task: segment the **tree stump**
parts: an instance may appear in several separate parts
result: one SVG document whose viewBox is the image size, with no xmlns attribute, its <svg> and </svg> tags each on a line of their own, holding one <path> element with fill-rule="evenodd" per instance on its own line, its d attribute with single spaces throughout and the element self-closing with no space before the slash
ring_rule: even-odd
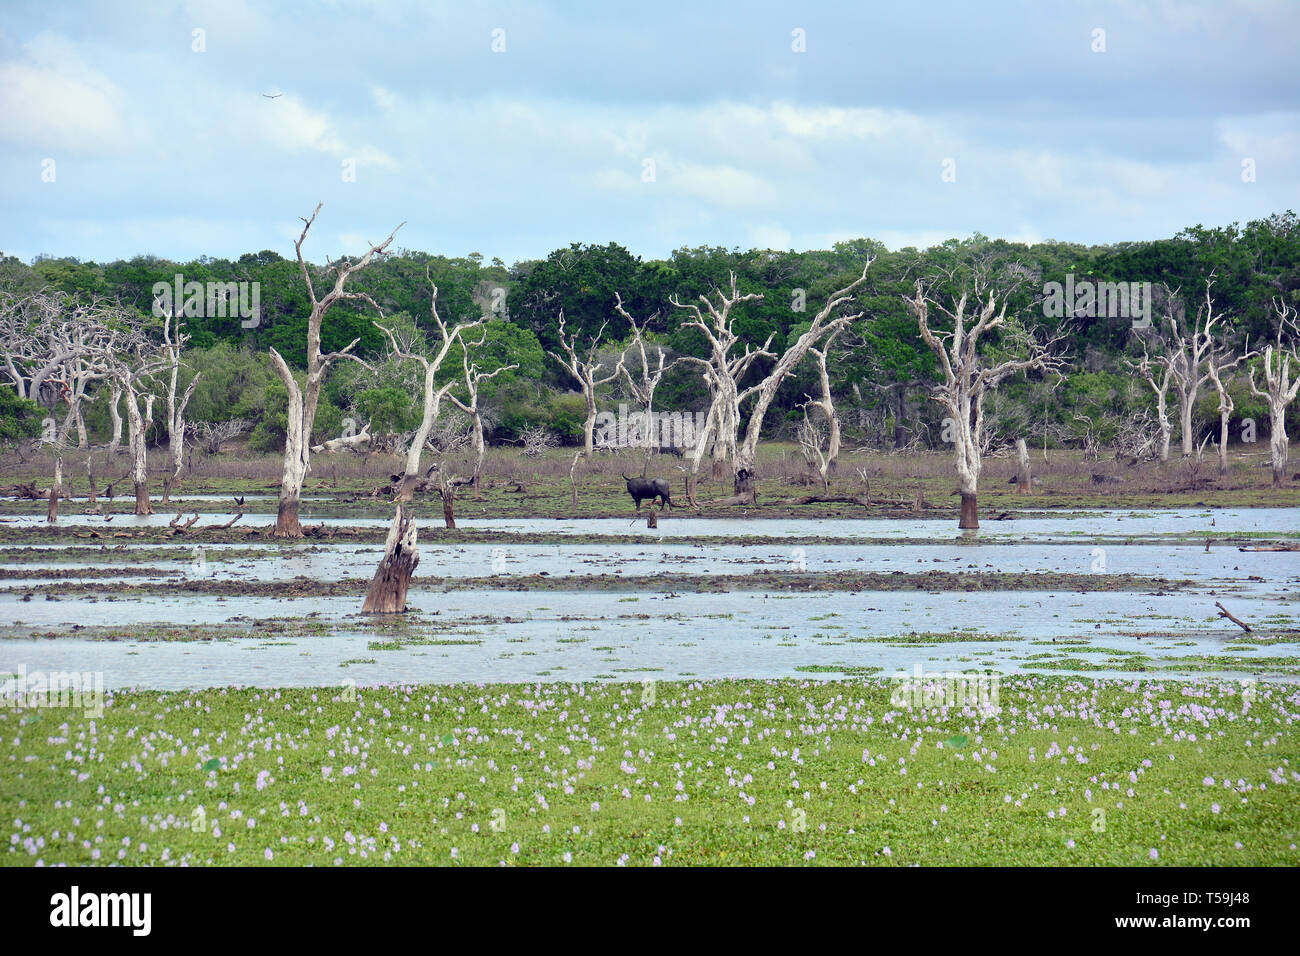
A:
<svg viewBox="0 0 1300 956">
<path fill-rule="evenodd" d="M 362 609 L 362 614 L 386 614 L 401 613 L 406 610 L 406 598 L 410 581 L 419 562 L 416 527 L 414 523 L 414 509 L 409 510 L 403 505 L 399 505 L 387 538 L 385 554 L 374 575 Z"/>
</svg>

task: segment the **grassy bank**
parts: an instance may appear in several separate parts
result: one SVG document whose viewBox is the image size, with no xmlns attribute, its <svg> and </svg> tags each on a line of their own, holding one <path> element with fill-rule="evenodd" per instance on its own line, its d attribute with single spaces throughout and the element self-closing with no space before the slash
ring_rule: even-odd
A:
<svg viewBox="0 0 1300 956">
<path fill-rule="evenodd" d="M 71 708 L 0 709 L 2 861 L 11 865 L 66 863 L 483 864 L 1074 864 L 1297 865 L 1300 861 L 1300 752 L 1294 731 L 1300 697 L 1297 684 L 1089 681 L 1047 676 L 1002 680 L 995 711 L 894 706 L 889 681 L 761 682 L 214 690 L 115 694 L 97 718 Z"/>
</svg>

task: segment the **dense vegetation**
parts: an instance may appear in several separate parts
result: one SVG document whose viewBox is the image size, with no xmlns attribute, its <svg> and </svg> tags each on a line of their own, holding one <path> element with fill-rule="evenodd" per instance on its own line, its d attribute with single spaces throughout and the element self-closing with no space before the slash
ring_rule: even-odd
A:
<svg viewBox="0 0 1300 956">
<path fill-rule="evenodd" d="M 848 283 L 869 256 L 877 257 L 857 304 L 866 315 L 837 345 L 831 373 L 839 411 L 851 440 L 879 445 L 939 445 L 939 409 L 924 399 L 935 375 L 934 356 L 922 343 L 902 298 L 919 276 L 931 279 L 975 258 L 1021 264 L 1022 285 L 1012 303 L 1046 332 L 1069 322 L 1069 358 L 1064 383 L 1026 380 L 1007 383 L 990 413 L 998 435 L 1055 445 L 1091 439 L 1108 444 L 1127 417 L 1153 404 L 1151 391 L 1124 362 L 1141 355 L 1143 339 L 1127 317 L 1046 317 L 1039 301 L 1045 283 L 1066 280 L 1146 282 L 1178 291 L 1191 315 L 1212 274 L 1215 303 L 1244 342 L 1259 343 L 1274 336 L 1273 298 L 1300 303 L 1300 220 L 1290 211 L 1242 226 L 1192 227 L 1169 239 L 1093 246 L 1051 241 L 1029 246 L 976 236 L 920 251 L 911 247 L 892 252 L 867 238 L 803 253 L 704 247 L 679 249 L 667 260 L 644 261 L 619 245 L 571 245 L 540 260 L 507 265 L 475 253 L 458 259 L 401 249 L 357 275 L 352 286 L 370 295 L 388 317 L 431 329 L 429 276 L 438 286 L 440 313 L 451 320 L 499 308 L 477 360 L 486 367 L 515 362 L 520 368 L 485 385 L 484 402 L 491 441 L 514 441 L 527 427 L 541 424 L 569 443 L 582 434 L 583 403 L 558 364 L 545 353 L 556 346 L 559 312 L 585 342 L 602 329 L 611 356 L 628 340 L 629 326 L 613 309 L 616 292 L 657 341 L 678 354 L 705 355 L 701 334 L 681 327 L 682 313 L 669 302 L 673 295 L 686 302 L 725 283 L 734 270 L 741 289 L 765 295 L 739 307 L 738 332 L 757 347 L 770 335 L 778 355 L 831 291 Z M 238 316 L 187 318 L 191 340 L 182 377 L 203 373 L 187 417 L 195 423 L 247 419 L 254 448 L 271 451 L 282 443 L 286 395 L 267 358 L 272 346 L 298 367 L 304 365 L 308 300 L 297 262 L 268 249 L 232 260 L 204 258 L 183 264 L 148 255 L 103 264 L 41 255 L 29 266 L 11 257 L 0 259 L 0 288 L 19 294 L 43 288 L 108 297 L 148 312 L 155 282 L 259 282 L 261 313 L 256 327 L 244 328 Z M 317 434 L 336 434 L 347 417 L 372 422 L 376 432 L 408 429 L 419 415 L 414 392 L 400 374 L 371 376 L 358 366 L 344 364 L 331 373 L 318 419 Z M 346 302 L 332 310 L 325 324 L 323 348 L 339 349 L 358 337 L 362 356 L 380 358 L 386 345 L 365 303 Z M 807 360 L 782 386 L 766 425 L 774 434 L 788 434 L 799 402 L 816 387 L 813 363 Z M 697 370 L 681 365 L 667 375 L 655 401 L 663 409 L 687 411 L 708 407 Z M 0 440 L 34 434 L 41 415 L 0 388 Z M 1267 434 L 1267 411 L 1248 387 L 1244 368 L 1234 381 L 1233 439 L 1242 419 L 1256 419 Z M 85 412 L 93 441 L 104 441 L 109 430 L 107 401 L 91 402 Z M 1209 432 L 1218 414 L 1214 391 L 1207 388 L 1200 397 L 1197 430 Z M 613 409 L 628 397 L 610 385 L 601 407 Z M 452 360 L 443 374 L 458 375 L 460 361 Z"/>
</svg>

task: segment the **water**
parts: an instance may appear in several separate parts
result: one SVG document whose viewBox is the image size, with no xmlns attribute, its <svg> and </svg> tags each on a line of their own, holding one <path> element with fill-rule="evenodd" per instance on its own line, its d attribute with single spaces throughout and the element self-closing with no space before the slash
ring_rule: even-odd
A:
<svg viewBox="0 0 1300 956">
<path fill-rule="evenodd" d="M 1185 673 L 1225 677 L 1284 678 L 1286 667 L 1267 660 L 1295 656 L 1300 628 L 1300 553 L 1239 551 L 1230 545 L 1159 543 L 1161 535 L 1215 532 L 1300 534 L 1300 520 L 1293 508 L 1172 512 L 1107 512 L 986 523 L 978 538 L 953 541 L 952 521 L 671 519 L 633 545 L 581 541 L 547 545 L 515 543 L 508 534 L 556 531 L 569 535 L 627 534 L 625 520 L 465 520 L 462 525 L 501 531 L 500 544 L 444 544 L 428 532 L 408 604 L 421 614 L 406 635 L 426 642 L 389 647 L 393 639 L 358 614 L 362 597 L 221 597 L 186 593 L 71 596 L 56 599 L 58 582 L 15 579 L 5 573 L 40 565 L 0 559 L 0 619 L 38 637 L 0 640 L 0 671 L 102 671 L 106 687 L 280 686 L 419 681 L 629 680 L 732 677 L 832 677 L 866 667 L 886 676 L 921 665 L 927 672 L 989 667 L 1003 673 L 1040 672 L 1032 663 L 1066 655 L 1091 662 L 1094 676 Z M 510 591 L 511 575 L 712 575 L 770 571 L 816 574 L 842 570 L 964 573 L 1045 571 L 1095 575 L 1132 574 L 1194 581 L 1190 592 L 949 591 L 673 593 L 664 586 L 654 590 Z M 76 562 L 76 567 L 154 567 L 162 577 L 268 581 L 369 579 L 381 546 L 307 542 L 282 546 L 279 554 L 249 558 L 235 552 L 265 543 L 205 546 L 201 576 L 191 560 L 163 559 L 154 545 L 131 544 Z M 77 628 L 95 623 L 123 627 L 235 625 L 243 636 L 214 641 L 90 641 L 76 636 Z M 1227 647 L 1242 636 L 1235 626 L 1217 616 L 1216 600 L 1284 641 L 1247 650 Z M 934 539 L 931 543 L 796 545 L 745 542 L 753 536 Z M 323 635 L 283 637 L 251 622 L 268 618 L 309 616 L 329 627 Z M 1164 669 L 1173 658 L 1224 654 L 1240 656 L 1242 663 L 1199 672 L 1186 663 Z M 970 632 L 961 642 L 889 644 L 878 639 L 911 633 Z M 427 585 L 439 578 L 480 578 L 481 588 L 443 592 Z M 726 545 L 691 542 L 690 534 L 736 537 Z M 1090 651 L 1052 641 L 1088 641 Z M 1111 535 L 1144 542 L 1119 545 Z"/>
</svg>

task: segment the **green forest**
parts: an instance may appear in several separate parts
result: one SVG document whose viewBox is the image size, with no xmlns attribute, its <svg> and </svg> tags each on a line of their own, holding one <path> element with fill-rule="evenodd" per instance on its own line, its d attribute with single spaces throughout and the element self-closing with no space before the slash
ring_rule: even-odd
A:
<svg viewBox="0 0 1300 956">
<path fill-rule="evenodd" d="M 1300 221 L 1291 210 L 1245 224 L 1188 227 L 1173 237 L 1093 246 L 1051 240 L 1031 246 L 976 236 L 925 249 L 888 250 L 878 241 L 861 239 L 807 252 L 683 247 L 664 260 L 644 260 L 620 245 L 572 245 L 512 266 L 478 253 L 449 258 L 399 247 L 351 278 L 348 290 L 367 294 L 387 323 L 437 335 L 430 312 L 431 283 L 437 284 L 439 313 L 449 322 L 489 314 L 474 360 L 483 368 L 516 365 L 482 386 L 484 420 L 491 443 L 517 442 L 527 429 L 546 428 L 560 445 L 581 442 L 585 404 L 562 366 L 548 352 L 557 350 L 560 313 L 581 345 L 593 342 L 613 359 L 631 342 L 628 321 L 615 310 L 616 296 L 669 356 L 708 356 L 703 335 L 682 325 L 688 314 L 670 301 L 692 302 L 737 278 L 739 291 L 763 295 L 738 306 L 735 327 L 743 342 L 781 354 L 831 292 L 848 284 L 875 257 L 852 308 L 864 316 L 836 341 L 828 363 L 837 410 L 849 441 L 881 448 L 940 446 L 940 410 L 927 397 L 938 370 L 904 301 L 918 279 L 959 288 L 963 271 L 980 262 L 1017 281 L 1010 300 L 1018 322 L 1048 337 L 1062 332 L 1062 374 L 1009 380 L 990 401 L 989 425 L 1003 441 L 1025 436 L 1034 445 L 1116 444 L 1132 429 L 1148 429 L 1155 396 L 1131 364 L 1168 346 L 1161 319 L 1166 311 L 1191 322 L 1209 292 L 1235 347 L 1264 345 L 1278 334 L 1278 305 L 1300 305 Z M 187 315 L 182 382 L 202 373 L 185 417 L 193 423 L 245 422 L 244 437 L 257 452 L 282 448 L 287 395 L 268 357 L 272 347 L 298 368 L 305 366 L 309 298 L 293 249 L 179 263 L 146 254 L 102 264 L 43 254 L 29 265 L 11 256 L 0 258 L 0 293 L 14 299 L 43 290 L 112 300 L 149 315 L 157 282 L 258 283 L 261 313 L 251 327 L 238 316 Z M 369 302 L 350 299 L 331 308 L 323 326 L 322 349 L 339 350 L 358 338 L 357 354 L 373 367 L 343 362 L 331 369 L 317 416 L 317 435 L 337 434 L 346 420 L 369 422 L 374 433 L 409 431 L 420 416 L 420 398 L 408 375 L 385 372 L 386 339 L 373 322 L 380 316 Z M 1153 328 L 1139 331 L 1125 315 L 1045 314 L 1044 287 L 1072 281 L 1150 283 L 1154 291 Z M 797 406 L 816 389 L 816 367 L 807 359 L 782 385 L 764 425 L 771 438 L 787 437 L 801 416 Z M 693 365 L 672 367 L 655 397 L 657 408 L 687 411 L 706 408 L 709 395 Z M 0 387 L 0 437 L 10 441 L 38 434 L 47 411 Z M 1241 422 L 1253 418 L 1267 434 L 1268 408 L 1249 388 L 1249 368 L 1257 359 L 1237 367 L 1230 383 L 1234 442 Z M 90 442 L 106 442 L 111 430 L 108 407 L 92 390 L 83 413 Z M 1200 394 L 1195 417 L 1198 442 L 1219 425 L 1215 391 L 1209 387 Z M 619 381 L 602 389 L 602 409 L 631 399 Z M 453 358 L 442 369 L 444 378 L 459 375 L 461 362 Z M 762 359 L 749 374 L 764 375 Z M 166 423 L 150 439 L 162 441 Z"/>
</svg>

